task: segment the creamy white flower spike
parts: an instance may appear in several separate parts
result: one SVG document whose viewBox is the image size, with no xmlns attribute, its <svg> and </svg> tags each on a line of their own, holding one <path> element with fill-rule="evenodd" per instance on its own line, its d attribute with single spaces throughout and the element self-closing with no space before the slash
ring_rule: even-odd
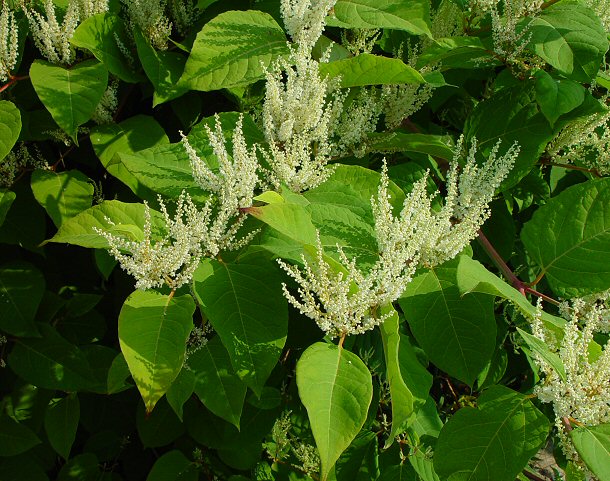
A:
<svg viewBox="0 0 610 481">
<path fill-rule="evenodd" d="M 70 43 L 72 37 L 79 23 L 91 16 L 108 10 L 108 0 L 69 0 L 61 24 L 58 19 L 58 13 L 52 0 L 44 0 L 43 4 L 44 10 L 44 15 L 32 8 L 28 7 L 23 8 L 29 23 L 31 33 L 35 44 L 48 61 L 55 64 L 68 65 L 74 61 L 74 50 Z"/>
<path fill-rule="evenodd" d="M 167 42 L 172 30 L 172 24 L 165 14 L 166 0 L 121 0 L 128 14 L 130 27 L 139 29 L 155 48 L 162 50 L 167 50 Z"/>
<path fill-rule="evenodd" d="M 0 14 L 0 82 L 7 81 L 16 65 L 19 49 L 18 26 L 13 12 L 8 5 L 6 0 L 2 1 L 2 10 Z"/>
<path fill-rule="evenodd" d="M 296 44 L 303 50 L 310 51 L 322 34 L 325 26 L 325 19 L 337 0 L 281 0 L 280 9 L 284 24 L 288 33 Z"/>
<path fill-rule="evenodd" d="M 566 424 L 594 426 L 610 422 L 610 343 L 606 343 L 600 352 L 594 341 L 594 335 L 600 332 L 607 333 L 610 313 L 606 304 L 609 292 L 574 300 L 562 304 L 559 311 L 567 321 L 563 337 L 560 341 L 544 327 L 541 318 L 541 302 L 538 306 L 539 314 L 532 319 L 532 331 L 535 336 L 546 344 L 562 361 L 565 372 L 565 379 L 542 357 L 534 353 L 534 359 L 542 371 L 543 379 L 535 391 L 541 401 L 552 403 L 555 415 L 555 424 L 559 434 L 563 451 L 568 459 L 574 462 L 586 471 L 586 467 L 573 446 Z"/>
<path fill-rule="evenodd" d="M 291 54 L 288 60 L 279 60 L 266 75 L 266 93 L 262 114 L 263 129 L 269 148 L 262 151 L 271 168 L 270 180 L 277 189 L 283 184 L 293 191 L 299 192 L 315 187 L 327 179 L 333 171 L 325 166 L 330 159 L 332 148 L 330 140 L 342 110 L 345 94 L 339 91 L 337 82 L 322 78 L 319 71 L 319 63 L 306 52 L 292 48 Z"/>
<path fill-rule="evenodd" d="M 248 244 L 257 231 L 252 231 L 239 239 L 238 233 L 247 215 L 240 210 L 250 206 L 258 183 L 257 171 L 258 165 L 254 149 L 248 151 L 242 132 L 242 121 L 240 117 L 233 135 L 233 158 L 228 155 L 220 122 L 217 116 L 215 130 L 208 129 L 208 135 L 219 165 L 219 173 L 213 172 L 197 154 L 183 135 L 183 144 L 191 161 L 194 179 L 204 188 L 213 194 L 211 199 L 199 208 L 184 190 L 178 199 L 175 216 L 169 215 L 163 200 L 159 196 L 165 234 L 156 239 L 152 237 L 151 213 L 147 203 L 145 209 L 144 239 L 140 241 L 127 240 L 122 236 L 96 229 L 97 233 L 104 236 L 110 245 L 110 252 L 119 262 L 122 268 L 136 279 L 136 288 L 147 289 L 166 285 L 174 289 L 189 282 L 202 257 L 216 257 L 223 251 L 240 249 Z"/>
<path fill-rule="evenodd" d="M 461 156 L 461 138 L 447 180 L 447 195 L 444 206 L 437 212 L 431 206 L 436 194 L 427 193 L 428 175 L 415 183 L 412 190 L 406 197 L 399 215 L 395 217 L 388 188 L 390 184 L 384 162 L 377 196 L 371 199 L 379 257 L 368 271 L 361 270 L 354 259 L 348 259 L 338 245 L 341 268 L 326 260 L 318 235 L 314 262 L 302 256 L 303 269 L 278 261 L 281 267 L 297 282 L 299 299 L 292 295 L 284 284 L 284 295 L 301 313 L 311 318 L 331 337 L 362 333 L 382 323 L 386 317 L 380 314 L 381 308 L 399 299 L 419 266 L 432 267 L 455 257 L 477 235 L 477 231 L 489 216 L 488 204 L 492 199 L 495 191 L 510 170 L 519 151 L 518 145 L 513 145 L 503 156 L 498 157 L 499 144 L 494 148 L 483 166 L 478 168 L 475 161 L 476 141 L 472 145 L 463 171 L 458 175 L 458 160 Z"/>
</svg>

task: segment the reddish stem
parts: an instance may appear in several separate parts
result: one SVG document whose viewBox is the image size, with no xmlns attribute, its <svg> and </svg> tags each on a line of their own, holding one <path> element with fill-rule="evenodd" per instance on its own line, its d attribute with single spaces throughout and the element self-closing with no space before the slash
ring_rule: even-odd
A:
<svg viewBox="0 0 610 481">
<path fill-rule="evenodd" d="M 9 79 L 7 83 L 0 87 L 0 93 L 1 93 L 16 83 L 21 80 L 28 79 L 30 75 L 27 75 L 23 76 L 13 76 L 9 77 Z"/>
<path fill-rule="evenodd" d="M 537 291 L 519 279 L 496 250 L 481 230 L 478 230 L 478 240 L 486 252 L 490 257 L 494 263 L 514 288 L 518 290 L 521 294 L 525 296 L 529 294 L 539 297 L 546 301 L 555 305 L 561 304 L 556 300 L 544 294 Z M 536 280 L 536 284 L 542 278 L 543 274 L 540 274 Z"/>
</svg>

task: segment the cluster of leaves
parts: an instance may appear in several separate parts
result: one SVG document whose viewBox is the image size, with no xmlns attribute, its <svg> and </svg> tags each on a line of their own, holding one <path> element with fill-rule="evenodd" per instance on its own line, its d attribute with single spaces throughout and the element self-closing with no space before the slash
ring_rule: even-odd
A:
<svg viewBox="0 0 610 481">
<path fill-rule="evenodd" d="M 475 10 L 473 2 L 454 0 L 452 10 L 427 0 L 337 0 L 319 48 L 338 41 L 322 71 L 352 89 L 414 81 L 435 86 L 434 93 L 421 109 L 392 132 L 385 131 L 382 120 L 367 141 L 365 156 L 340 158 L 330 179 L 303 194 L 265 195 L 250 209 L 247 227 L 261 231 L 243 250 L 202 261 L 189 287 L 139 291 L 107 252 L 108 242 L 94 227 L 141 240 L 145 217 L 144 199 L 158 208 L 158 195 L 170 201 L 186 190 L 194 201 L 204 201 L 209 195 L 196 184 L 178 131 L 185 131 L 202 158 L 214 161 L 206 130 L 218 112 L 228 140 L 242 112 L 246 143 L 266 143 L 255 118 L 263 98 L 265 69 L 288 51 L 277 0 L 199 0 L 187 35 L 174 34 L 167 50 L 158 50 L 127 19 L 119 2 L 80 23 L 70 41 L 76 52 L 74 65 L 58 66 L 41 59 L 19 11 L 20 48 L 18 66 L 0 90 L 0 168 L 24 148 L 49 168 L 34 168 L 31 162 L 18 163 L 0 193 L 0 323 L 1 341 L 0 477 L 4 480 L 225 480 L 488 480 L 541 479 L 534 458 L 552 437 L 553 411 L 530 394 L 539 379 L 533 353 L 552 357 L 529 333 L 528 314 L 534 316 L 533 296 L 551 301 L 610 290 L 610 181 L 588 162 L 556 165 L 546 148 L 563 129 L 589 116 L 603 114 L 610 84 L 604 69 L 608 40 L 602 21 L 586 1 L 546 1 L 534 19 L 523 17 L 517 55 L 503 56 L 494 44 L 491 14 Z M 491 207 L 492 215 L 476 243 L 445 265 L 419 272 L 380 328 L 339 342 L 325 338 L 312 321 L 288 306 L 280 285 L 287 280 L 274 258 L 295 261 L 316 242 L 316 229 L 329 252 L 337 244 L 363 259 L 377 255 L 370 199 L 377 192 L 382 154 L 386 154 L 396 200 L 429 170 L 440 183 L 453 156 L 451 144 L 461 134 L 478 141 L 480 155 L 487 156 L 499 139 L 507 147 L 518 141 L 522 152 Z M 588 470 L 602 481 L 610 480 L 610 425 L 571 426 L 573 441 Z M 353 29 L 380 29 L 371 53 L 354 56 L 339 43 Z M 118 84 L 118 106 L 111 123 L 96 125 L 90 120 L 111 82 Z M 433 38 L 430 11 L 457 14 L 462 32 L 450 38 Z M 582 471 L 566 461 L 557 445 L 555 477 L 563 469 L 568 480 L 585 479 Z M 420 55 L 413 66 L 391 56 L 407 45 L 420 45 Z M 543 320 L 558 331 L 564 325 L 551 311 Z"/>
</svg>

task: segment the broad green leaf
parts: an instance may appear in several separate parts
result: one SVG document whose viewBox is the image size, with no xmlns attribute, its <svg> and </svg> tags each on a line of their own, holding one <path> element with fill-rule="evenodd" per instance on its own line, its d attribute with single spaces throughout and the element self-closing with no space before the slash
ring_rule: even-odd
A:
<svg viewBox="0 0 610 481">
<path fill-rule="evenodd" d="M 565 368 L 559 355 L 551 351 L 546 343 L 540 339 L 528 333 L 517 327 L 517 330 L 519 334 L 526 343 L 528 347 L 542 357 L 558 374 L 565 383 L 567 381 Z"/>
<path fill-rule="evenodd" d="M 392 402 L 392 426 L 391 431 L 386 441 L 386 448 L 390 446 L 397 435 L 403 432 L 419 407 L 425 403 L 429 391 L 432 385 L 432 375 L 420 364 L 410 343 L 408 337 L 400 334 L 398 314 L 394 309 L 393 315 L 382 323 L 380 327 L 386 364 L 386 376 L 389 383 Z"/>
<path fill-rule="evenodd" d="M 500 139 L 499 155 L 503 154 L 517 141 L 520 147 L 520 151 L 513 168 L 502 184 L 503 189 L 513 186 L 522 178 L 530 172 L 554 134 L 546 118 L 540 111 L 535 99 L 535 92 L 533 87 L 519 85 L 503 89 L 487 99 L 480 102 L 474 109 L 468 118 L 465 127 L 465 132 L 469 142 L 476 137 L 479 154 L 487 155 Z"/>
<path fill-rule="evenodd" d="M 10 417 L 3 414 L 0 418 L 0 457 L 14 456 L 27 451 L 41 442 L 39 439 L 26 425 L 19 423 Z"/>
<path fill-rule="evenodd" d="M 185 55 L 176 51 L 157 51 L 142 34 L 139 30 L 134 30 L 134 38 L 136 42 L 138 55 L 147 76 L 153 85 L 155 90 L 153 98 L 153 107 L 161 103 L 168 101 L 185 93 L 188 89 L 176 86 L 184 70 L 186 59 Z"/>
<path fill-rule="evenodd" d="M 58 400 L 54 400 L 48 407 L 45 414 L 44 425 L 48 440 L 55 451 L 66 460 L 68 460 L 71 449 L 76 437 L 76 432 L 78 427 L 80 415 L 80 404 L 77 395 L 73 393 Z"/>
<path fill-rule="evenodd" d="M 78 146 L 77 129 L 91 118 L 106 89 L 108 80 L 108 72 L 104 65 L 93 58 L 79 63 L 70 68 L 61 67 L 42 60 L 35 60 L 30 67 L 30 79 L 37 94 L 56 122 L 72 139 Z"/>
<path fill-rule="evenodd" d="M 117 41 L 117 37 L 127 50 L 130 41 L 125 24 L 117 15 L 110 13 L 100 13 L 86 19 L 77 27 L 70 41 L 74 46 L 88 50 L 101 62 L 105 65 L 109 72 L 124 81 L 133 83 L 143 80 L 143 75 L 134 71 L 133 58 L 126 58 Z"/>
<path fill-rule="evenodd" d="M 327 75 L 332 78 L 340 77 L 342 88 L 372 85 L 397 84 L 422 84 L 426 81 L 417 70 L 398 59 L 364 53 L 357 56 L 320 65 L 320 73 L 322 76 Z"/>
<path fill-rule="evenodd" d="M 142 185 L 125 167 L 121 162 L 111 162 L 117 153 L 130 154 L 154 147 L 169 144 L 169 140 L 162 127 L 153 117 L 142 115 L 136 115 L 116 124 L 100 125 L 91 129 L 90 139 L 94 150 L 100 161 L 109 173 L 123 182 L 137 195 L 141 198 L 151 198 L 151 192 Z"/>
<path fill-rule="evenodd" d="M 145 481 L 197 481 L 199 478 L 197 467 L 180 451 L 176 450 L 172 450 L 159 457 L 155 462 Z"/>
<path fill-rule="evenodd" d="M 166 393 L 166 398 L 170 406 L 178 418 L 183 422 L 183 409 L 186 402 L 190 399 L 193 394 L 195 385 L 195 372 L 192 370 L 184 367 L 174 381 Z M 186 363 L 188 367 L 188 359 Z"/>
<path fill-rule="evenodd" d="M 31 179 L 31 185 L 34 196 L 41 206 L 45 208 L 55 225 L 59 227 L 64 221 L 91 207 L 93 199 L 94 187 L 89 178 L 77 170 L 67 171 L 58 173 L 48 170 L 38 169 L 33 172 Z"/>
<path fill-rule="evenodd" d="M 425 35 L 432 37 L 430 30 L 430 3 L 426 0 L 411 0 L 407 2 L 403 0 L 337 0 L 333 10 L 333 16 L 327 19 L 327 25 L 347 28 L 370 29 L 377 29 L 382 28 L 404 30 L 415 35 Z"/>
<path fill-rule="evenodd" d="M 442 62 L 443 67 L 479 69 L 484 61 L 489 67 L 501 64 L 497 59 L 490 54 L 489 48 L 484 45 L 479 37 L 454 37 L 437 39 L 418 56 L 416 67 L 421 68 L 427 65 L 433 65 Z"/>
<path fill-rule="evenodd" d="M 195 379 L 194 391 L 202 402 L 211 412 L 239 428 L 241 414 L 245 398 L 247 387 L 234 372 L 229 354 L 223 345 L 219 336 L 216 336 L 188 357 L 187 366 L 193 371 Z"/>
<path fill-rule="evenodd" d="M 589 82 L 597 74 L 608 45 L 605 29 L 595 12 L 580 2 L 567 1 L 551 5 L 529 22 L 526 35 L 530 38 L 528 48 L 562 73 L 569 78 L 581 82 Z"/>
<path fill-rule="evenodd" d="M 494 315 L 494 298 L 480 294 L 469 294 L 462 296 L 457 284 L 457 261 L 451 261 L 414 278 L 405 291 L 399 302 L 415 338 L 432 363 L 452 376 L 472 386 L 475 379 L 491 359 L 496 345 L 496 323 Z"/>
<path fill-rule="evenodd" d="M 6 157 L 18 140 L 22 124 L 20 111 L 12 102 L 5 100 L 0 100 L 0 162 Z"/>
<path fill-rule="evenodd" d="M 9 190 L 0 189 L 0 227 L 3 223 L 10 208 L 16 197 L 15 193 Z"/>
<path fill-rule="evenodd" d="M 54 328 L 47 324 L 38 323 L 38 328 L 43 337 L 37 338 L 20 338 L 8 358 L 8 364 L 15 373 L 30 383 L 41 388 L 50 389 L 55 389 L 67 392 L 86 391 L 105 392 L 106 386 L 100 385 L 88 360 L 83 351 L 60 336 Z"/>
<path fill-rule="evenodd" d="M 133 384 L 127 383 L 127 380 L 131 375 L 123 354 L 119 353 L 113 361 L 108 371 L 107 378 L 107 394 L 114 394 L 133 387 Z"/>
<path fill-rule="evenodd" d="M 553 291 L 562 298 L 579 297 L 588 294 L 603 291 L 610 287 L 610 180 L 606 178 L 585 182 L 568 188 L 539 208 L 521 230 L 521 238 L 532 260 L 540 267 Z"/>
<path fill-rule="evenodd" d="M 145 204 L 133 204 L 112 200 L 103 202 L 84 211 L 63 223 L 54 237 L 45 242 L 67 243 L 89 248 L 109 248 L 108 242 L 105 237 L 94 231 L 95 228 L 132 238 L 132 240 L 140 240 L 144 237 L 143 230 L 145 219 Z M 151 221 L 153 225 L 153 233 L 159 232 L 159 228 L 164 222 L 160 213 L 151 210 Z M 109 223 L 109 219 L 114 225 Z"/>
<path fill-rule="evenodd" d="M 203 201 L 209 197 L 193 179 L 191 164 L 181 143 L 161 145 L 131 154 L 119 152 L 110 165 L 119 165 L 128 171 L 139 183 L 152 191 L 160 194 L 165 197 L 178 198 L 183 190 L 187 191 L 193 199 Z"/>
<path fill-rule="evenodd" d="M 444 425 L 437 442 L 434 455 L 434 468 L 441 479 L 477 481 L 513 481 L 546 441 L 549 430 L 549 421 L 532 403 L 528 397 L 502 386 L 493 386 L 482 394 L 478 400 L 478 408 L 463 407 Z"/>
<path fill-rule="evenodd" d="M 610 424 L 601 424 L 589 427 L 585 426 L 574 428 L 570 433 L 571 438 L 578 453 L 587 466 L 596 477 L 601 481 L 610 481 Z"/>
<path fill-rule="evenodd" d="M 151 412 L 157 402 L 169 388 L 181 370 L 184 360 L 187 341 L 192 328 L 192 317 L 195 307 L 192 297 L 188 295 L 171 297 L 154 291 L 141 291 L 137 290 L 128 297 L 123 306 L 119 315 L 118 330 L 120 346 L 133 378 L 143 398 L 147 412 Z"/>
<path fill-rule="evenodd" d="M 203 262 L 194 275 L 195 291 L 201 302 L 203 311 L 211 323 L 228 352 L 235 372 L 243 382 L 258 395 L 278 360 L 286 339 L 288 318 L 287 304 L 281 289 L 282 276 L 278 268 L 265 252 L 261 251 L 244 257 L 230 263 L 213 260 Z"/>
<path fill-rule="evenodd" d="M 536 89 L 536 99 L 542 112 L 549 121 L 552 126 L 561 115 L 570 112 L 582 104 L 585 99 L 585 90 L 583 86 L 577 82 L 566 79 L 556 79 L 542 69 L 535 73 L 536 79 L 535 87 Z"/>
<path fill-rule="evenodd" d="M 462 295 L 470 293 L 477 292 L 500 297 L 509 301 L 514 305 L 518 306 L 521 311 L 532 317 L 536 314 L 536 307 L 530 303 L 528 299 L 517 290 L 489 271 L 480 263 L 467 256 L 461 255 L 458 259 L 456 278 L 458 287 Z M 562 336 L 565 321 L 562 319 L 543 312 L 542 319 L 548 329 L 552 329 L 556 335 Z"/>
<path fill-rule="evenodd" d="M 312 430 L 320 456 L 321 464 L 320 479 L 325 481 L 330 471 L 343 451 L 349 446 L 364 424 L 373 393 L 371 375 L 367 367 L 358 356 L 333 344 L 318 343 L 310 346 L 302 355 L 297 363 L 296 376 L 300 399 L 307 410 Z"/>
<path fill-rule="evenodd" d="M 99 467 L 99 462 L 96 456 L 90 453 L 85 453 L 72 458 L 67 463 L 63 465 L 55 481 L 91 481 L 100 479 L 101 474 Z"/>
<path fill-rule="evenodd" d="M 232 87 L 247 85 L 263 77 L 266 69 L 279 57 L 288 54 L 286 38 L 282 29 L 270 15 L 259 11 L 249 10 L 247 11 L 230 11 L 222 13 L 207 23 L 197 35 L 183 73 L 178 85 L 195 90 L 209 91 Z"/>
<path fill-rule="evenodd" d="M 337 462 L 335 468 L 335 473 L 336 481 L 369 481 L 377 478 L 379 474 L 378 459 L 378 440 L 376 434 L 368 430 L 364 430 L 359 433 L 351 444 L 343 453 Z"/>
<path fill-rule="evenodd" d="M 451 139 L 446 136 L 397 132 L 389 133 L 372 133 L 368 135 L 367 142 L 367 152 L 417 152 L 426 154 L 446 160 L 451 160 L 454 156 L 454 150 Z"/>
<path fill-rule="evenodd" d="M 45 280 L 42 274 L 33 265 L 23 262 L 14 262 L 0 266 L 0 329 L 9 334 L 16 336 L 39 336 L 39 332 L 34 322 L 37 309 L 43 297 L 45 286 Z"/>
</svg>

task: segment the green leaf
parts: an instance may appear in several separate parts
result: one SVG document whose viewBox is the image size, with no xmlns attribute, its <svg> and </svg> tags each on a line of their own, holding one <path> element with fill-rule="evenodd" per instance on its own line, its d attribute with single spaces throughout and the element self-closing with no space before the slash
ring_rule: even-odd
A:
<svg viewBox="0 0 610 481">
<path fill-rule="evenodd" d="M 499 481 L 513 481 L 546 441 L 549 430 L 549 423 L 546 417 L 535 407 L 527 397 L 502 386 L 493 386 L 482 394 L 478 400 L 478 409 L 467 407 L 461 409 L 444 425 L 437 442 L 434 455 L 434 468 L 441 479 L 480 481 L 487 481 L 491 479 Z"/>
<path fill-rule="evenodd" d="M 586 182 L 568 188 L 539 208 L 524 226 L 521 233 L 521 238 L 532 260 L 540 267 L 553 291 L 562 298 L 577 297 L 610 289 L 610 179 L 606 178 Z"/>
<path fill-rule="evenodd" d="M 80 405 L 78 397 L 73 393 L 63 398 L 56 400 L 49 405 L 45 414 L 44 425 L 48 440 L 55 451 L 67 461 L 75 439 L 80 417 Z"/>
<path fill-rule="evenodd" d="M 432 362 L 442 370 L 471 386 L 478 375 L 491 359 L 496 345 L 496 323 L 494 315 L 494 298 L 480 294 L 469 294 L 462 296 L 457 284 L 457 261 L 451 261 L 414 278 L 405 291 L 399 302 L 415 338 Z"/>
<path fill-rule="evenodd" d="M 64 464 L 55 481 L 91 481 L 100 479 L 101 474 L 98 466 L 99 462 L 96 456 L 90 453 L 84 453 L 86 454 L 81 454 L 71 459 L 65 464 Z"/>
<path fill-rule="evenodd" d="M 54 237 L 45 242 L 67 243 L 89 248 L 109 248 L 108 242 L 105 237 L 95 232 L 94 228 L 134 238 L 131 240 L 142 240 L 144 235 L 143 231 L 145 211 L 145 204 L 134 204 L 111 200 L 92 207 L 71 218 L 63 223 Z M 164 225 L 163 217 L 158 212 L 151 210 L 151 221 L 153 225 L 153 234 L 159 232 L 159 226 Z M 113 226 L 108 220 L 114 224 Z"/>
<path fill-rule="evenodd" d="M 426 82 L 419 72 L 399 59 L 363 53 L 357 56 L 332 62 L 320 64 L 320 73 L 322 76 L 327 75 L 332 78 L 340 77 L 341 85 L 342 88 L 372 85 L 399 84 L 422 84 Z"/>
<path fill-rule="evenodd" d="M 335 469 L 336 481 L 369 481 L 373 479 L 377 479 L 379 473 L 378 464 L 378 441 L 374 432 L 364 430 L 359 433 L 351 444 L 343 453 L 337 462 Z"/>
<path fill-rule="evenodd" d="M 400 334 L 398 314 L 394 309 L 393 315 L 380 325 L 387 371 L 387 379 L 389 383 L 392 402 L 392 426 L 391 431 L 386 441 L 386 448 L 390 446 L 397 435 L 404 431 L 418 408 L 425 403 L 432 384 L 432 375 L 420 364 L 410 343 L 408 337 Z"/>
<path fill-rule="evenodd" d="M 3 223 L 10 208 L 16 197 L 15 193 L 9 190 L 0 189 L 0 227 Z"/>
<path fill-rule="evenodd" d="M 23 262 L 14 262 L 0 266 L 0 329 L 9 334 L 16 336 L 39 336 L 39 332 L 34 322 L 38 307 L 43 297 L 45 286 L 45 280 L 43 276 L 33 265 Z"/>
<path fill-rule="evenodd" d="M 520 152 L 511 171 L 502 184 L 502 190 L 511 187 L 528 174 L 536 163 L 554 134 L 545 116 L 541 113 L 535 100 L 535 92 L 533 86 L 519 85 L 514 87 L 506 88 L 494 94 L 491 98 L 481 101 L 474 109 L 468 118 L 464 129 L 469 143 L 475 137 L 478 142 L 478 149 L 479 155 L 487 156 L 496 143 L 501 140 L 499 155 L 503 154 L 517 141 L 520 147 Z"/>
<path fill-rule="evenodd" d="M 567 382 L 565 368 L 561 359 L 557 354 L 551 351 L 546 343 L 540 339 L 528 333 L 517 327 L 517 330 L 530 349 L 539 355 L 557 372 L 564 382 Z"/>
<path fill-rule="evenodd" d="M 420 69 L 427 65 L 432 65 L 442 62 L 443 68 L 462 68 L 479 69 L 484 61 L 487 66 L 500 65 L 499 61 L 489 53 L 489 48 L 484 45 L 480 38 L 476 37 L 453 37 L 447 38 L 435 39 L 435 42 L 430 45 L 418 56 L 416 67 Z"/>
<path fill-rule="evenodd" d="M 34 196 L 38 202 L 48 213 L 55 225 L 59 227 L 64 221 L 91 207 L 93 199 L 94 188 L 89 178 L 77 170 L 67 171 L 58 173 L 48 170 L 37 169 L 33 173 L 31 179 L 31 185 Z"/>
<path fill-rule="evenodd" d="M 100 13 L 86 19 L 77 27 L 70 41 L 74 46 L 88 50 L 107 68 L 109 72 L 126 82 L 134 83 L 143 80 L 142 75 L 134 71 L 133 58 L 127 58 L 120 49 L 117 41 L 117 37 L 127 49 L 130 42 L 125 24 L 117 15 L 110 13 Z"/>
<path fill-rule="evenodd" d="M 334 16 L 327 19 L 327 24 L 331 26 L 337 26 L 346 28 L 373 29 L 385 28 L 390 29 L 404 30 L 415 35 L 425 35 L 432 37 L 430 30 L 430 3 L 426 0 L 411 0 L 407 2 L 403 0 L 338 0 L 333 8 Z"/>
<path fill-rule="evenodd" d="M 56 122 L 71 138 L 78 145 L 77 131 L 78 127 L 90 119 L 107 87 L 108 77 L 108 72 L 104 65 L 93 58 L 79 63 L 68 69 L 40 60 L 35 60 L 30 67 L 30 79 L 37 94 Z"/>
<path fill-rule="evenodd" d="M 509 301 L 531 317 L 537 314 L 536 307 L 530 303 L 528 299 L 517 290 L 489 271 L 480 263 L 467 256 L 463 255 L 458 257 L 458 261 L 456 276 L 457 284 L 461 294 L 464 295 L 469 293 L 478 292 L 494 296 L 498 296 Z M 562 336 L 563 330 L 564 320 L 551 315 L 543 311 L 542 316 L 542 320 L 545 324 L 547 328 L 552 329 L 556 335 Z"/>
<path fill-rule="evenodd" d="M 119 152 L 110 166 L 119 164 L 142 185 L 154 192 L 158 193 L 165 197 L 178 198 L 183 190 L 187 191 L 194 200 L 203 201 L 209 197 L 193 179 L 191 164 L 181 143 L 161 145 L 132 154 Z"/>
<path fill-rule="evenodd" d="M 162 127 L 153 117 L 142 115 L 136 115 L 116 124 L 100 125 L 91 129 L 90 139 L 94 150 L 100 161 L 109 173 L 123 182 L 137 195 L 142 198 L 150 197 L 150 191 L 139 182 L 125 167 L 121 162 L 111 162 L 117 153 L 131 154 L 157 146 L 169 144 L 169 140 Z"/>
<path fill-rule="evenodd" d="M 535 87 L 536 89 L 536 99 L 542 112 L 549 121 L 552 126 L 561 115 L 570 112 L 582 104 L 585 99 L 585 90 L 583 86 L 577 82 L 565 79 L 555 79 L 542 69 L 535 73 L 536 79 Z"/>
<path fill-rule="evenodd" d="M 4 100 L 0 100 L 0 162 L 6 157 L 18 140 L 22 125 L 20 111 L 12 102 Z"/>
<path fill-rule="evenodd" d="M 17 455 L 27 451 L 41 442 L 37 436 L 25 425 L 17 422 L 12 418 L 3 414 L 0 418 L 0 456 L 4 457 Z"/>
<path fill-rule="evenodd" d="M 183 54 L 176 51 L 157 51 L 144 37 L 140 31 L 136 29 L 134 32 L 138 55 L 147 76 L 153 85 L 155 92 L 153 98 L 153 107 L 161 103 L 166 102 L 179 96 L 185 93 L 188 89 L 178 86 L 177 84 L 184 70 L 185 64 L 187 59 Z"/>
<path fill-rule="evenodd" d="M 392 132 L 390 133 L 370 133 L 367 138 L 367 151 L 387 153 L 394 152 L 417 152 L 426 154 L 446 160 L 452 160 L 454 156 L 454 150 L 451 138 L 446 136 L 423 134 L 412 134 L 400 132 Z"/>
<path fill-rule="evenodd" d="M 190 461 L 184 455 L 181 451 L 173 450 L 164 454 L 156 460 L 145 481 L 197 481 L 198 477 L 197 467 Z"/>
<path fill-rule="evenodd" d="M 608 48 L 608 43 L 605 30 L 599 18 L 594 11 L 581 3 L 568 1 L 551 5 L 529 22 L 527 35 L 530 39 L 528 48 L 570 79 L 581 82 L 590 82 L 596 75 L 602 62 L 604 55 Z"/>
<path fill-rule="evenodd" d="M 320 455 L 321 463 L 320 477 L 322 481 L 326 480 L 330 471 L 341 454 L 352 442 L 364 424 L 372 398 L 373 392 L 371 375 L 368 369 L 358 356 L 333 344 L 315 343 L 304 352 L 297 363 L 296 378 L 300 398 L 307 411 L 315 441 Z"/>
<path fill-rule="evenodd" d="M 188 357 L 187 366 L 192 370 L 195 380 L 194 391 L 206 407 L 216 415 L 239 428 L 241 413 L 243 408 L 247 387 L 234 372 L 229 354 L 223 345 L 219 336 L 216 336 Z"/>
<path fill-rule="evenodd" d="M 585 426 L 574 428 L 570 433 L 571 438 L 578 453 L 587 466 L 596 477 L 601 481 L 610 481 L 610 424 L 601 424 L 589 427 Z"/>
<path fill-rule="evenodd" d="M 256 252 L 230 263 L 211 260 L 202 263 L 194 275 L 195 291 L 201 302 L 203 311 L 220 337 L 229 354 L 233 368 L 240 379 L 258 395 L 278 360 L 286 340 L 288 324 L 288 316 L 287 303 L 282 293 L 281 286 L 282 275 L 276 265 L 265 252 Z"/>
<path fill-rule="evenodd" d="M 151 412 L 159 399 L 163 396 L 179 373 L 183 365 L 187 341 L 192 328 L 192 317 L 195 307 L 192 297 L 188 295 L 170 297 L 154 291 L 141 291 L 137 290 L 128 297 L 123 306 L 119 315 L 118 330 L 120 346 L 133 378 L 143 398 L 147 411 Z"/>
<path fill-rule="evenodd" d="M 288 54 L 285 33 L 271 16 L 263 12 L 252 10 L 246 11 L 230 11 L 222 13 L 208 22 L 197 35 L 179 84 L 190 89 L 208 91 L 246 85 L 264 77 L 265 70 L 279 57 Z"/>
<path fill-rule="evenodd" d="M 0 459 L 0 470 L 4 479 L 7 481 L 21 481 L 25 480 L 30 481 L 50 481 L 44 470 L 37 462 L 32 462 L 32 457 L 28 452 L 22 455 Z"/>
<path fill-rule="evenodd" d="M 62 390 L 66 392 L 85 391 L 106 392 L 106 385 L 100 385 L 83 351 L 60 336 L 54 328 L 47 324 L 38 323 L 38 328 L 43 337 L 37 338 L 22 338 L 18 340 L 8 359 L 8 364 L 15 373 L 32 384 L 41 388 Z"/>
</svg>

